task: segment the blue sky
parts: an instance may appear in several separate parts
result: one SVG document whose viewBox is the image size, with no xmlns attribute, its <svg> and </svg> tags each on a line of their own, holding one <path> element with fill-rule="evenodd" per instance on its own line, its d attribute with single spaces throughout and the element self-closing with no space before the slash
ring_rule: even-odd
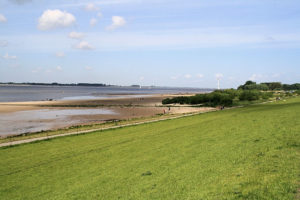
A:
<svg viewBox="0 0 300 200">
<path fill-rule="evenodd" d="M 92 1 L 80 0 L 0 0 L 0 82 L 60 82 L 64 83 L 93 82 L 122 85 L 140 84 L 149 85 L 193 87 L 217 87 L 216 77 L 221 77 L 221 88 L 236 87 L 250 79 L 258 82 L 273 81 L 280 81 L 286 83 L 300 82 L 300 69 L 299 65 L 300 51 L 300 2 L 296 0 L 205 0 L 189 0 L 185 1 L 171 0 L 99 0 Z"/>
</svg>

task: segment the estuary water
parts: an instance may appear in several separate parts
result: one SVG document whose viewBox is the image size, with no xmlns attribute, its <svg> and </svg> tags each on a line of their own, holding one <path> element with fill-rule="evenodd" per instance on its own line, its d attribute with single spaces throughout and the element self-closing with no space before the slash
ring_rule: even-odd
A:
<svg viewBox="0 0 300 200">
<path fill-rule="evenodd" d="M 67 100 L 90 99 L 99 99 L 117 97 L 121 97 L 128 94 L 133 95 L 141 95 L 162 94 L 185 93 L 197 93 L 213 91 L 211 89 L 191 88 L 182 88 L 160 87 L 144 87 L 140 88 L 136 87 L 101 87 L 79 86 L 22 86 L 4 85 L 0 85 L 0 102 L 12 102 L 35 101 L 41 101 L 50 99 L 57 100 Z"/>
</svg>

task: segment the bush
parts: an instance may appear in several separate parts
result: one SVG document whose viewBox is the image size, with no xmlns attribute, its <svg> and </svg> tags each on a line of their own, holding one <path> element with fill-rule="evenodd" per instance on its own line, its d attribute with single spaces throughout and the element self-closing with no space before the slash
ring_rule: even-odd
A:
<svg viewBox="0 0 300 200">
<path fill-rule="evenodd" d="M 300 90 L 296 90 L 298 91 L 294 91 L 295 94 L 300 95 Z"/>
<path fill-rule="evenodd" d="M 165 104 L 179 103 L 180 104 L 203 104 L 209 106 L 219 106 L 217 105 L 226 106 L 231 106 L 233 103 L 233 99 L 239 94 L 232 90 L 227 90 L 229 91 L 215 91 L 211 93 L 207 94 L 198 94 L 194 96 L 188 97 L 177 97 L 170 99 L 168 98 L 163 100 L 162 103 Z"/>
<path fill-rule="evenodd" d="M 294 95 L 290 92 L 286 92 L 285 95 L 287 97 L 293 96 Z"/>
<path fill-rule="evenodd" d="M 190 98 L 188 97 L 177 97 L 170 99 L 171 98 L 164 99 L 162 102 L 162 104 L 172 104 L 176 103 L 183 104 L 190 104 Z"/>
<path fill-rule="evenodd" d="M 252 101 L 257 100 L 260 98 L 260 92 L 255 90 L 245 90 L 240 94 L 239 99 L 239 100 L 243 101 L 244 100 Z"/>
<path fill-rule="evenodd" d="M 171 104 L 172 100 L 169 98 L 165 99 L 163 99 L 162 102 L 162 104 Z"/>
<path fill-rule="evenodd" d="M 272 98 L 273 96 L 273 92 L 264 92 L 262 94 L 261 93 L 262 99 L 266 100 Z"/>
</svg>

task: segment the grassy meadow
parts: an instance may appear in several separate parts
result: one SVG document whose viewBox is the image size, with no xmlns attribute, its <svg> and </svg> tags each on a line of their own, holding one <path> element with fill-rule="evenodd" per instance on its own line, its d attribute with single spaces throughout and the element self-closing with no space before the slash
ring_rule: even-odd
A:
<svg viewBox="0 0 300 200">
<path fill-rule="evenodd" d="M 300 98 L 292 98 L 285 101 L 249 106 L 241 108 L 226 110 L 177 119 L 75 136 L 66 137 L 0 149 L 0 199 L 36 199 L 143 199 L 237 199 L 295 199 L 300 185 Z"/>
</svg>

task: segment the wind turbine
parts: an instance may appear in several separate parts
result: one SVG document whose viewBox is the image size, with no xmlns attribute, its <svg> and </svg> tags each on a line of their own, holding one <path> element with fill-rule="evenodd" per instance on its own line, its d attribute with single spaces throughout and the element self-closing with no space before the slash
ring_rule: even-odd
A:
<svg viewBox="0 0 300 200">
<path fill-rule="evenodd" d="M 144 79 L 144 77 L 142 76 L 139 78 L 140 82 L 140 87 L 138 88 L 142 89 L 142 83 Z"/>
<path fill-rule="evenodd" d="M 220 81 L 223 76 L 223 74 L 219 73 L 215 75 L 217 80 L 218 88 L 219 91 L 220 89 Z"/>
</svg>

